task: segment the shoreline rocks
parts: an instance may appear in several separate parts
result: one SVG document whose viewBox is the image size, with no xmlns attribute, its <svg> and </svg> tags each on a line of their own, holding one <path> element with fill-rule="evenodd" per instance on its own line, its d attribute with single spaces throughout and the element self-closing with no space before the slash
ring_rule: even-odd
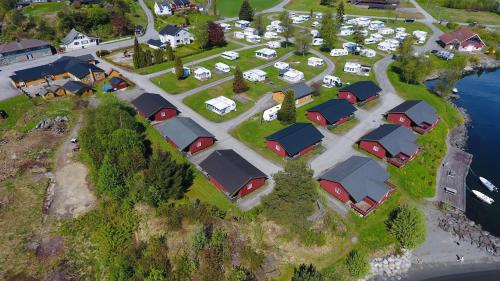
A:
<svg viewBox="0 0 500 281">
<path fill-rule="evenodd" d="M 485 251 L 493 256 L 500 256 L 500 238 L 494 236 L 488 232 L 481 229 L 481 226 L 470 220 L 461 211 L 453 209 L 454 210 L 448 210 L 443 216 L 438 219 L 438 227 L 447 232 L 451 233 L 460 241 L 469 243 Z"/>
<path fill-rule="evenodd" d="M 401 254 L 397 255 L 391 255 L 381 258 L 377 258 L 373 259 L 370 263 L 371 269 L 371 276 L 368 280 L 376 281 L 381 280 L 385 281 L 392 280 L 401 280 L 404 276 L 409 270 L 412 264 L 411 261 L 412 254 L 410 250 L 403 249 Z"/>
</svg>

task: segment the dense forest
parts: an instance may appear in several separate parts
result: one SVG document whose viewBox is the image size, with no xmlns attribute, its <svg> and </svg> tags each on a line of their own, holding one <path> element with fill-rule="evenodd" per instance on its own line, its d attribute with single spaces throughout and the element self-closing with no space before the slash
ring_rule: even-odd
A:
<svg viewBox="0 0 500 281">
<path fill-rule="evenodd" d="M 481 11 L 490 11 L 499 13 L 500 12 L 499 7 L 499 2 L 496 0 L 445 0 L 444 2 L 444 6 L 449 8 L 462 9 Z"/>
</svg>

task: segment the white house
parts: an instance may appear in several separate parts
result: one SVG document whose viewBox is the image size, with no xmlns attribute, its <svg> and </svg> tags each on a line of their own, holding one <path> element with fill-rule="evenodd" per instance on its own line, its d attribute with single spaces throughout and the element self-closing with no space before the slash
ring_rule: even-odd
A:
<svg viewBox="0 0 500 281">
<path fill-rule="evenodd" d="M 367 66 L 364 66 L 357 62 L 346 62 L 344 68 L 344 72 L 356 74 L 358 75 L 369 76 L 370 70 L 371 72 L 371 67 Z"/>
<path fill-rule="evenodd" d="M 296 83 L 304 79 L 304 73 L 300 71 L 293 69 L 290 68 L 290 69 L 283 74 L 283 80 L 287 81 L 291 83 Z"/>
<path fill-rule="evenodd" d="M 264 71 L 257 69 L 251 69 L 253 70 L 245 71 L 243 74 L 243 78 L 248 80 L 252 82 L 262 82 L 266 80 L 267 78 L 267 73 Z"/>
<path fill-rule="evenodd" d="M 194 70 L 193 75 L 193 77 L 201 81 L 210 79 L 211 77 L 211 71 L 203 67 L 198 67 Z"/>
<path fill-rule="evenodd" d="M 332 49 L 330 52 L 330 56 L 336 57 L 341 56 L 347 56 L 348 54 L 348 50 L 344 49 Z"/>
<path fill-rule="evenodd" d="M 316 57 L 312 57 L 308 58 L 308 65 L 311 66 L 315 67 L 322 66 L 324 64 L 324 60 L 320 58 Z"/>
<path fill-rule="evenodd" d="M 276 62 L 274 65 L 275 68 L 281 70 L 286 70 L 290 69 L 290 65 L 289 63 L 278 61 L 280 62 Z"/>
<path fill-rule="evenodd" d="M 215 64 L 215 69 L 221 72 L 226 73 L 230 72 L 231 68 L 226 64 L 218 62 L 218 63 Z"/>
<path fill-rule="evenodd" d="M 319 46 L 323 45 L 324 41 L 324 39 L 322 38 L 314 38 L 312 41 L 312 45 L 315 46 Z"/>
<path fill-rule="evenodd" d="M 168 25 L 159 31 L 159 34 L 160 40 L 163 45 L 170 44 L 171 47 L 175 49 L 178 46 L 191 44 L 191 40 L 192 36 L 187 30 L 173 25 Z"/>
<path fill-rule="evenodd" d="M 222 53 L 221 52 L 221 57 L 229 60 L 235 60 L 239 58 L 239 53 L 238 53 L 234 51 L 226 51 Z"/>
<path fill-rule="evenodd" d="M 232 100 L 224 96 L 219 96 L 219 97 L 206 101 L 205 104 L 207 109 L 215 113 L 220 115 L 224 115 L 233 111 L 236 111 L 236 103 Z"/>
<path fill-rule="evenodd" d="M 161 16 L 166 16 L 174 14 L 170 3 L 166 1 L 161 1 L 163 2 L 155 2 L 154 7 L 154 11 L 156 15 Z"/>
<path fill-rule="evenodd" d="M 341 87 L 342 86 L 342 82 L 340 78 L 335 76 L 330 75 L 326 75 L 323 80 L 323 83 L 326 85 L 330 86 L 334 86 Z"/>
<path fill-rule="evenodd" d="M 257 58 L 261 58 L 269 60 L 277 57 L 277 53 L 275 50 L 267 48 L 263 48 L 264 49 L 257 50 L 255 53 L 255 55 Z"/>
<path fill-rule="evenodd" d="M 275 39 L 279 37 L 277 33 L 276 32 L 268 31 L 264 33 L 264 38 L 269 39 Z"/>
<path fill-rule="evenodd" d="M 244 29 L 250 26 L 250 22 L 245 20 L 239 20 L 235 22 L 235 27 L 239 28 Z"/>
<path fill-rule="evenodd" d="M 376 56 L 376 52 L 373 50 L 368 48 L 364 48 L 360 50 L 360 55 L 370 58 L 372 58 Z"/>
<path fill-rule="evenodd" d="M 89 36 L 79 32 L 74 29 L 73 29 L 63 38 L 61 47 L 62 47 L 67 51 L 69 51 L 77 49 L 82 49 L 93 46 L 99 45 L 100 38 Z"/>
<path fill-rule="evenodd" d="M 254 44 L 262 42 L 261 41 L 261 37 L 258 35 L 247 35 L 245 38 L 247 42 L 252 43 Z"/>
<path fill-rule="evenodd" d="M 278 112 L 281 108 L 281 104 L 276 105 L 268 109 L 263 112 L 263 120 L 266 121 L 272 121 L 277 119 L 277 116 Z"/>
<path fill-rule="evenodd" d="M 233 34 L 236 39 L 243 39 L 245 38 L 245 34 L 243 32 L 239 31 L 235 31 L 234 34 Z"/>
<path fill-rule="evenodd" d="M 281 46 L 281 42 L 277 41 L 270 41 L 269 42 L 268 41 L 266 45 L 268 48 L 275 49 L 280 48 Z"/>
</svg>

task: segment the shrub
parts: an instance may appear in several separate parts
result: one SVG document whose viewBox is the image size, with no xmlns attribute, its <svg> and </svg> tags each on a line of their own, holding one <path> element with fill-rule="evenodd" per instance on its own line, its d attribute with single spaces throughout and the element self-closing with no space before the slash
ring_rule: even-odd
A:
<svg viewBox="0 0 500 281">
<path fill-rule="evenodd" d="M 398 208 L 393 211 L 386 223 L 389 231 L 398 241 L 401 247 L 409 249 L 414 248 L 425 241 L 425 219 L 423 213 L 415 207 L 405 205 Z"/>
<path fill-rule="evenodd" d="M 346 266 L 351 276 L 357 278 L 361 278 L 367 275 L 369 272 L 370 267 L 368 261 L 365 256 L 356 250 L 352 250 L 348 255 L 346 261 Z"/>
<path fill-rule="evenodd" d="M 325 279 L 319 271 L 311 264 L 308 266 L 304 265 L 306 264 L 301 264 L 299 267 L 294 269 L 294 274 L 292 277 L 291 281 L 324 281 Z"/>
</svg>

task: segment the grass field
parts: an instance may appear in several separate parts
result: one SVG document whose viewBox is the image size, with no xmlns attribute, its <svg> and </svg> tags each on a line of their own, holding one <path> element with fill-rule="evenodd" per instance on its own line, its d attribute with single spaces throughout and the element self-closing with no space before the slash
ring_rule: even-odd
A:
<svg viewBox="0 0 500 281">
<path fill-rule="evenodd" d="M 66 5 L 66 3 L 60 2 L 51 2 L 47 3 L 42 3 L 32 4 L 26 8 L 22 9 L 24 15 L 33 17 L 46 16 L 49 14 L 53 14 L 54 15 L 58 12 L 62 10 Z"/>
<path fill-rule="evenodd" d="M 406 13 L 393 10 L 387 10 L 367 9 L 353 5 L 347 4 L 345 6 L 345 14 L 359 15 L 380 16 L 384 17 L 405 18 L 409 17 L 416 18 L 420 18 L 423 16 L 418 13 Z M 310 11 L 311 9 L 315 12 L 327 12 L 329 11 L 336 12 L 336 7 L 331 8 L 324 6 L 320 5 L 320 1 L 316 0 L 292 0 L 289 4 L 284 7 L 289 10 L 306 11 Z"/>
<path fill-rule="evenodd" d="M 462 9 L 455 9 L 447 8 L 442 6 L 443 0 L 417 0 L 417 3 L 437 20 L 441 20 L 453 22 L 476 22 L 484 24 L 500 25 L 500 16 L 492 12 L 477 11 L 473 11 Z"/>
<path fill-rule="evenodd" d="M 223 17 L 237 17 L 238 15 L 242 0 L 217 0 L 217 5 L 219 14 Z M 282 0 L 250 0 L 250 5 L 251 3 L 252 8 L 258 11 L 264 10 L 272 7 L 278 4 Z"/>
</svg>

